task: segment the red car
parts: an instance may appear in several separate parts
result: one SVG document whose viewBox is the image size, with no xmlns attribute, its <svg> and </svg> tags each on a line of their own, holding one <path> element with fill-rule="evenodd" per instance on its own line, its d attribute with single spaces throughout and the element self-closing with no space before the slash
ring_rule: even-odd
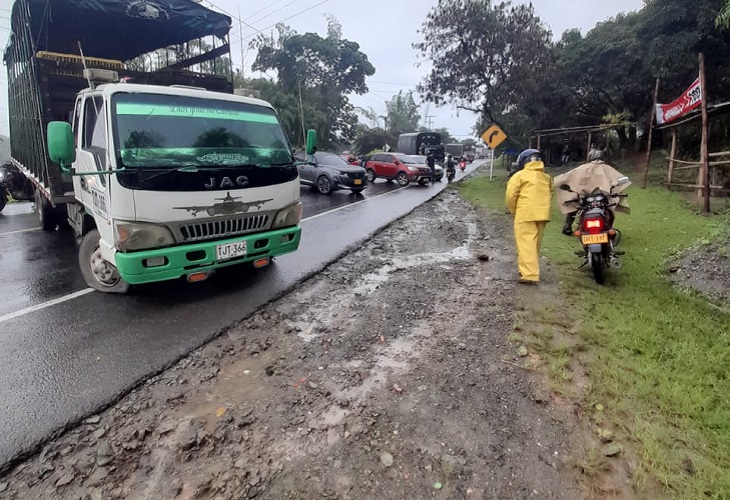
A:
<svg viewBox="0 0 730 500">
<path fill-rule="evenodd" d="M 416 181 L 420 184 L 425 184 L 429 182 L 431 178 L 431 171 L 429 167 L 420 163 L 416 160 L 407 155 L 399 153 L 376 153 L 371 156 L 365 165 L 367 178 L 368 182 L 372 182 L 377 178 L 382 178 L 390 180 L 396 180 L 400 186 L 405 186 L 412 182 Z"/>
</svg>

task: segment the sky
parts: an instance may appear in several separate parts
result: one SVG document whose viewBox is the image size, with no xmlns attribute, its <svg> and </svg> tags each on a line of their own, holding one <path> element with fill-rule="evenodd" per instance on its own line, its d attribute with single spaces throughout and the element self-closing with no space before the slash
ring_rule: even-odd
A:
<svg viewBox="0 0 730 500">
<path fill-rule="evenodd" d="M 284 22 L 300 33 L 315 32 L 326 35 L 327 15 L 335 16 L 342 25 L 344 38 L 357 42 L 377 71 L 367 81 L 369 88 L 368 94 L 350 98 L 355 106 L 374 109 L 378 115 L 385 115 L 385 102 L 400 90 L 411 91 L 427 76 L 427 65 L 418 66 L 419 54 L 412 48 L 412 44 L 421 40 L 418 30 L 437 0 L 368 0 L 362 3 L 349 0 L 200 0 L 207 7 L 215 7 L 239 18 L 249 26 L 242 25 L 243 38 L 247 43 L 258 31 L 269 33 L 275 23 Z M 597 23 L 621 13 L 641 9 L 644 0 L 532 0 L 536 13 L 558 39 L 566 29 L 579 28 L 585 34 Z M 421 106 L 421 117 L 430 116 L 433 128 L 445 127 L 457 138 L 464 139 L 471 136 L 475 118 L 470 112 L 457 112 L 449 106 L 438 108 L 421 102 L 419 96 L 415 95 L 416 100 Z M 4 66 L 0 72 L 0 134 L 8 135 L 7 74 Z M 0 0 L 0 47 L 5 48 L 9 32 L 9 17 L 13 0 Z M 239 67 L 241 58 L 241 46 L 238 22 L 235 18 L 231 35 L 233 64 Z M 255 58 L 255 51 L 247 50 L 243 62 L 248 68 Z"/>
</svg>

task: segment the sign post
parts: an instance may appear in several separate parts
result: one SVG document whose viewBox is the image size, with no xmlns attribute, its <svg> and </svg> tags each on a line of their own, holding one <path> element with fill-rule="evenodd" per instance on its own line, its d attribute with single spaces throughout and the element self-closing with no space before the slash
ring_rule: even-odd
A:
<svg viewBox="0 0 730 500">
<path fill-rule="evenodd" d="M 507 136 L 503 130 L 498 125 L 493 125 L 485 131 L 481 136 L 481 137 L 488 146 L 491 152 L 490 167 L 490 182 L 493 178 L 494 156 L 496 148 L 506 140 Z"/>
</svg>

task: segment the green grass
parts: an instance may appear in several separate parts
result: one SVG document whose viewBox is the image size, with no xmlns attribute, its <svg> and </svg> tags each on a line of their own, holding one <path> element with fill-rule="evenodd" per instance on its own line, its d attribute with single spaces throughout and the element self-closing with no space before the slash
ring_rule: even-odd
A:
<svg viewBox="0 0 730 500">
<path fill-rule="evenodd" d="M 565 323 L 567 317 L 574 323 L 572 331 L 580 336 L 580 359 L 591 381 L 586 403 L 600 402 L 605 409 L 600 418 L 609 420 L 619 431 L 617 435 L 630 444 L 640 461 L 640 469 L 634 475 L 639 490 L 643 486 L 640 477 L 647 475 L 666 487 L 668 496 L 679 498 L 730 498 L 730 314 L 719 310 L 698 294 L 684 292 L 671 285 L 667 279 L 668 260 L 689 247 L 727 235 L 730 215 L 724 212 L 711 218 L 702 217 L 679 195 L 660 188 L 641 189 L 635 186 L 629 190 L 632 215 L 617 214 L 616 227 L 623 231 L 623 268 L 609 271 L 606 286 L 597 286 L 574 252 L 580 248 L 577 240 L 560 234 L 563 220 L 556 207 L 543 241 L 543 253 L 559 268 L 561 301 L 569 310 L 545 310 L 529 319 L 524 314 L 518 319 L 522 323 L 533 321 L 533 331 Z M 460 186 L 461 196 L 476 205 L 494 210 L 492 217 L 512 221 L 504 212 L 505 179 L 477 177 Z M 576 348 L 542 349 L 551 378 L 565 378 L 566 355 L 577 356 Z"/>
</svg>

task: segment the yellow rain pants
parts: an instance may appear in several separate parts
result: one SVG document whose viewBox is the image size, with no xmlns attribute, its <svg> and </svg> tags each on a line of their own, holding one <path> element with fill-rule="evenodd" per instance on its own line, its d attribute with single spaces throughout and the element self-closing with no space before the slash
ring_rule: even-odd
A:
<svg viewBox="0 0 730 500">
<path fill-rule="evenodd" d="M 539 281 L 540 273 L 540 258 L 539 254 L 542 237 L 547 223 L 546 221 L 539 221 L 519 222 L 515 221 L 514 226 L 514 231 L 518 255 L 518 270 L 521 279 L 529 281 Z"/>
</svg>

